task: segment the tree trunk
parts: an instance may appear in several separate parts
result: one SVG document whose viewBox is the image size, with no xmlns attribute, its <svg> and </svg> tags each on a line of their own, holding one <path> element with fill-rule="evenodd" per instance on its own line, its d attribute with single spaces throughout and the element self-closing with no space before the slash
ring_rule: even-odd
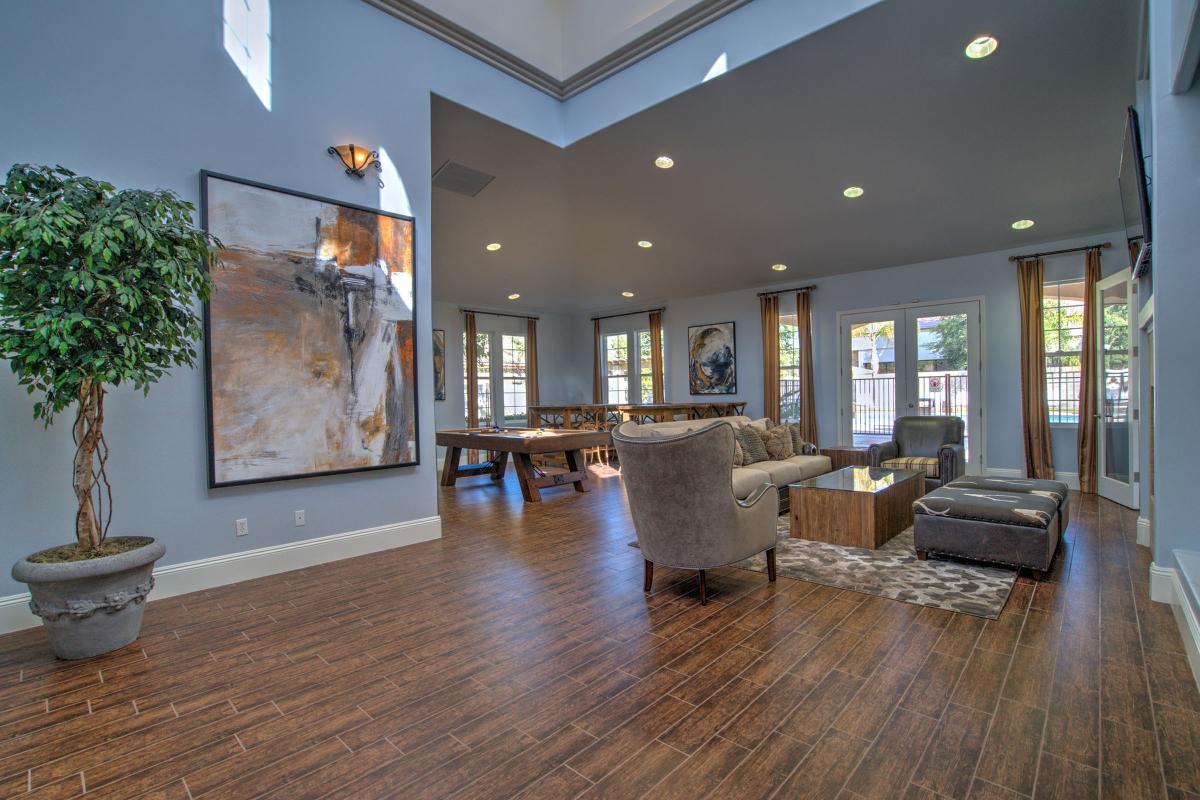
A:
<svg viewBox="0 0 1200 800">
<path fill-rule="evenodd" d="M 102 384 L 88 380 L 80 387 L 78 408 L 74 426 L 74 438 L 77 446 L 73 468 L 73 484 L 78 506 L 76 518 L 76 533 L 79 547 L 84 550 L 94 550 L 100 547 L 103 537 L 93 495 L 95 484 L 95 465 L 96 451 L 102 435 L 104 390 Z"/>
</svg>

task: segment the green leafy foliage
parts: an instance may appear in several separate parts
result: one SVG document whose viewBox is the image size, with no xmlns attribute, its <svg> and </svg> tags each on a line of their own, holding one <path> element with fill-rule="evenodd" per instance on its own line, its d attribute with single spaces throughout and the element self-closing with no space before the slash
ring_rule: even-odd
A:
<svg viewBox="0 0 1200 800">
<path fill-rule="evenodd" d="M 111 184 L 78 175 L 64 168 L 17 164 L 10 169 L 0 190 L 0 352 L 30 394 L 41 393 L 33 412 L 48 425 L 55 415 L 75 403 L 86 384 L 131 385 L 145 392 L 173 366 L 193 365 L 202 328 L 194 301 L 208 299 L 212 285 L 206 265 L 216 266 L 218 241 L 192 225 L 194 206 L 170 191 L 116 190 Z"/>
</svg>

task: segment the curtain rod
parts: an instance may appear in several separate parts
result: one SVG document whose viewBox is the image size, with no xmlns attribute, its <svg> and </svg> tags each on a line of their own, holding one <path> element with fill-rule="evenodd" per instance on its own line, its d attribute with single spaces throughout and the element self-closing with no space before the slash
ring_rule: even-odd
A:
<svg viewBox="0 0 1200 800">
<path fill-rule="evenodd" d="M 1011 262 L 1015 262 L 1022 259 L 1039 257 L 1085 251 L 1095 248 L 1100 248 L 1109 249 L 1112 245 L 1110 241 L 1096 244 L 1050 251 L 1011 256 L 1007 259 Z"/>
<path fill-rule="evenodd" d="M 794 288 L 757 293 L 759 297 L 796 292 L 809 292 L 817 290 L 817 285 L 808 285 Z"/>
<path fill-rule="evenodd" d="M 630 316 L 664 311 L 666 307 L 661 307 L 657 308 L 654 308 L 631 312 L 625 312 L 612 314 L 601 316 L 595 316 L 591 317 L 591 321 L 596 321 L 627 316 Z"/>
<path fill-rule="evenodd" d="M 459 307 L 459 311 L 465 313 L 488 315 L 531 320 L 539 320 L 538 316 L 527 315 L 493 311 L 479 310 Z"/>
</svg>

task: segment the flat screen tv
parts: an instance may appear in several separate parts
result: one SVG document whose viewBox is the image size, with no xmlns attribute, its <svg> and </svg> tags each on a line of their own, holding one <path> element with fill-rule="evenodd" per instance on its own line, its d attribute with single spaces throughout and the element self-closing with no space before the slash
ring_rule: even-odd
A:
<svg viewBox="0 0 1200 800">
<path fill-rule="evenodd" d="M 1148 189 L 1138 114 L 1132 106 L 1127 109 L 1127 118 L 1119 174 L 1119 186 L 1127 239 L 1131 256 L 1131 267 L 1136 278 L 1143 277 L 1150 267 L 1151 224 Z"/>
</svg>

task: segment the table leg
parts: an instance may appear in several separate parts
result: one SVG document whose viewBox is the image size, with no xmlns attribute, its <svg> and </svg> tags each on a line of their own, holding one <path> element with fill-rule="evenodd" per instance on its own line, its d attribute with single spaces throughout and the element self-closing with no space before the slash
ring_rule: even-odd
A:
<svg viewBox="0 0 1200 800">
<path fill-rule="evenodd" d="M 455 486 L 462 448 L 450 446 L 447 450 L 443 466 L 441 481 L 442 486 L 452 487 Z"/>
<path fill-rule="evenodd" d="M 494 481 L 501 481 L 504 477 L 509 457 L 508 451 L 501 451 L 496 454 L 496 458 L 491 479 Z"/>
<path fill-rule="evenodd" d="M 576 491 L 583 493 L 588 492 L 589 488 L 587 482 L 587 470 L 586 461 L 581 450 L 575 450 L 566 451 L 566 458 L 569 471 L 575 473 L 579 473 L 579 478 L 573 482 Z"/>
<path fill-rule="evenodd" d="M 531 503 L 541 502 L 540 491 L 535 482 L 534 468 L 529 453 L 516 453 L 515 465 L 524 500 Z"/>
</svg>

